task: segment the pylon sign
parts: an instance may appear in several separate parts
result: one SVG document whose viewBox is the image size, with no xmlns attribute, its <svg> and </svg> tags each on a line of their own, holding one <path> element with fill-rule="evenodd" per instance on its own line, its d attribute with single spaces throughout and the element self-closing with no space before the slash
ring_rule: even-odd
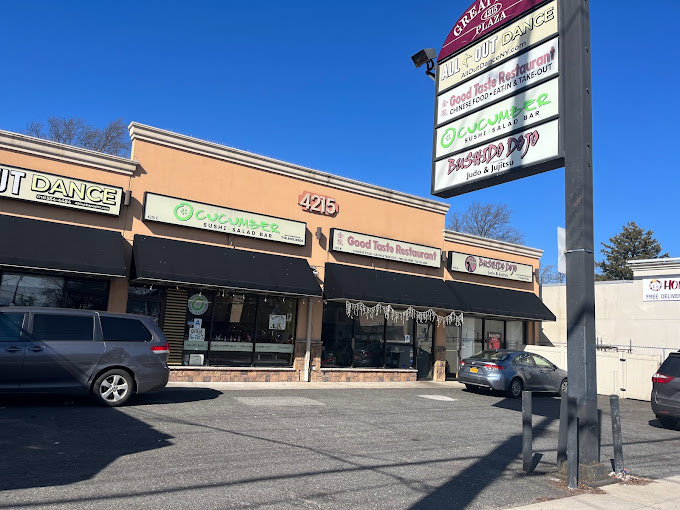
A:
<svg viewBox="0 0 680 510">
<path fill-rule="evenodd" d="M 466 10 L 450 32 L 437 58 L 432 177 L 432 195 L 447 198 L 564 166 L 561 113 L 564 109 L 561 88 L 558 8 L 556 0 L 477 0 Z"/>
</svg>

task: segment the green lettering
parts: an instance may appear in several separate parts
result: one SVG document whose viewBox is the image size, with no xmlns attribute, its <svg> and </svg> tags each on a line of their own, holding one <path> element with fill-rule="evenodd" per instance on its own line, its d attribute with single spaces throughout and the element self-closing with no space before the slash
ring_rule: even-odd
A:
<svg viewBox="0 0 680 510">
<path fill-rule="evenodd" d="M 176 206 L 173 212 L 175 217 L 180 221 L 187 221 L 192 217 L 194 212 L 193 207 L 190 203 L 182 202 Z"/>
<path fill-rule="evenodd" d="M 278 224 L 272 223 L 271 226 L 271 232 L 274 233 L 281 233 L 278 230 Z"/>
<path fill-rule="evenodd" d="M 212 222 L 215 222 L 219 216 L 219 213 L 214 213 L 214 215 L 212 215 L 208 213 L 207 215 L 209 220 Z"/>
<path fill-rule="evenodd" d="M 522 110 L 522 108 L 517 108 L 517 107 L 513 105 L 511 110 L 511 114 L 512 118 L 515 118 Z"/>
<path fill-rule="evenodd" d="M 262 230 L 266 232 L 269 232 L 269 223 L 266 222 L 262 222 L 261 225 Z"/>
<path fill-rule="evenodd" d="M 548 94 L 546 93 L 539 95 L 536 101 L 537 101 L 539 107 L 551 103 L 551 101 L 547 101 Z"/>
<path fill-rule="evenodd" d="M 498 114 L 496 114 L 496 115 L 493 121 L 492 122 L 489 118 L 488 123 L 491 125 L 495 125 L 498 121 Z"/>
<path fill-rule="evenodd" d="M 506 111 L 501 111 L 499 115 L 499 120 L 505 119 L 509 120 L 510 118 L 508 111 L 509 110 L 504 110 Z"/>
<path fill-rule="evenodd" d="M 201 220 L 201 221 L 206 219 L 206 214 L 203 210 L 199 210 L 196 212 L 196 216 L 197 220 Z M 199 215 L 203 214 L 203 216 L 202 217 Z"/>
<path fill-rule="evenodd" d="M 464 134 L 465 133 L 461 134 L 461 132 L 464 132 L 466 128 L 463 126 L 458 130 L 457 135 L 458 138 L 463 138 Z"/>
<path fill-rule="evenodd" d="M 228 222 L 226 221 L 222 221 L 223 217 L 224 219 L 226 215 L 225 214 L 221 214 L 217 219 L 218 223 L 222 224 L 226 224 Z"/>
<path fill-rule="evenodd" d="M 252 230 L 259 228 L 259 223 L 252 219 L 251 219 L 249 223 L 249 228 Z"/>
<path fill-rule="evenodd" d="M 481 132 L 484 128 L 482 125 L 482 123 L 486 123 L 487 121 L 487 119 L 483 119 L 479 122 L 479 126 L 478 127 Z"/>
<path fill-rule="evenodd" d="M 525 101 L 523 106 L 526 111 L 531 111 L 536 109 L 536 106 L 535 106 L 531 108 L 529 107 L 533 102 L 534 104 L 535 100 L 527 100 L 529 101 Z"/>
</svg>

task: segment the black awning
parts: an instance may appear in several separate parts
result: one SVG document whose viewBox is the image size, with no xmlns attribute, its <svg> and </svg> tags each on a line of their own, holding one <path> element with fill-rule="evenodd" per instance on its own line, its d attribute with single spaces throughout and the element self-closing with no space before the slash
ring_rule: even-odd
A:
<svg viewBox="0 0 680 510">
<path fill-rule="evenodd" d="M 126 271 L 123 245 L 124 241 L 120 232 L 78 226 L 12 216 L 0 215 L 0 234 L 2 238 L 0 245 L 0 266 L 34 270 L 43 270 L 115 277 L 125 277 Z"/>
<path fill-rule="evenodd" d="M 465 303 L 464 311 L 475 313 L 511 318 L 546 321 L 555 321 L 556 317 L 535 294 L 529 292 L 485 286 L 468 283 L 448 281 L 447 285 L 456 296 Z"/>
<path fill-rule="evenodd" d="M 462 304 L 441 279 L 404 274 L 381 270 L 370 269 L 331 263 L 326 263 L 325 268 L 324 297 L 328 300 L 351 300 L 399 305 L 444 309 L 462 311 Z"/>
<path fill-rule="evenodd" d="M 213 246 L 135 234 L 133 246 L 133 274 L 130 278 L 142 281 L 163 282 L 174 284 L 191 284 L 229 288 L 247 291 L 262 291 L 271 293 L 292 294 L 306 296 L 321 296 L 321 289 L 307 261 L 299 258 Z"/>
</svg>

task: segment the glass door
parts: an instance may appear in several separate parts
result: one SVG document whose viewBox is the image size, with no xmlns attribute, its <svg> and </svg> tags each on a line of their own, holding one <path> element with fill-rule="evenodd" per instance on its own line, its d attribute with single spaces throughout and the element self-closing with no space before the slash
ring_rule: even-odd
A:
<svg viewBox="0 0 680 510">
<path fill-rule="evenodd" d="M 434 350 L 433 346 L 434 338 L 434 327 L 433 323 L 416 323 L 416 332 L 415 336 L 416 344 L 416 363 L 418 380 L 428 379 L 432 379 L 433 375 L 433 370 L 434 358 L 433 354 Z"/>
</svg>

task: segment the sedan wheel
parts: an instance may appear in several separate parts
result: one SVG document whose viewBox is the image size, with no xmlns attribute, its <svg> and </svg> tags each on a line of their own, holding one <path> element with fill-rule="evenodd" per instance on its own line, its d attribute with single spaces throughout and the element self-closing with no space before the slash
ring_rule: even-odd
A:
<svg viewBox="0 0 680 510">
<path fill-rule="evenodd" d="M 518 398 L 521 396 L 523 388 L 523 384 L 521 380 L 515 377 L 511 382 L 509 387 L 507 391 L 508 396 L 512 398 Z"/>
<path fill-rule="evenodd" d="M 568 383 L 567 379 L 564 379 L 561 383 L 559 390 L 560 395 L 565 394 L 565 396 L 568 392 Z"/>
<path fill-rule="evenodd" d="M 114 407 L 120 406 L 126 403 L 132 395 L 133 383 L 131 375 L 127 371 L 120 369 L 113 369 L 102 374 L 95 382 L 93 392 L 99 403 L 107 406 Z"/>
</svg>

